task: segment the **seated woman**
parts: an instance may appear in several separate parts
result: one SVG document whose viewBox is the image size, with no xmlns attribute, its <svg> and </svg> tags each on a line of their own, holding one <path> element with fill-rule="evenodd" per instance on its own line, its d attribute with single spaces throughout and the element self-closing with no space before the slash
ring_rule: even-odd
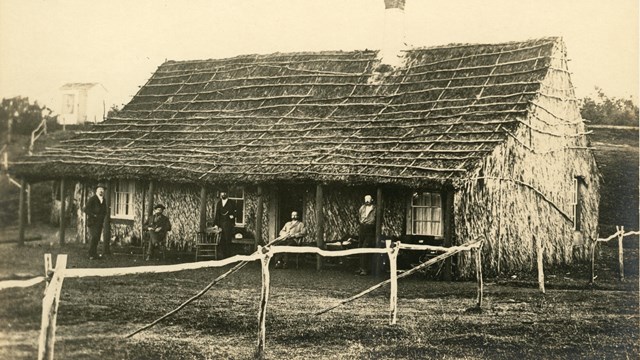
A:
<svg viewBox="0 0 640 360">
<path fill-rule="evenodd" d="M 279 234 L 279 237 L 284 238 L 277 244 L 280 245 L 298 246 L 301 244 L 304 237 L 307 233 L 304 223 L 299 220 L 298 212 L 294 210 L 291 214 L 291 220 L 285 224 Z M 279 253 L 274 256 L 274 260 L 276 260 L 275 268 L 278 269 L 283 268 L 287 268 L 288 257 L 288 253 Z"/>
</svg>

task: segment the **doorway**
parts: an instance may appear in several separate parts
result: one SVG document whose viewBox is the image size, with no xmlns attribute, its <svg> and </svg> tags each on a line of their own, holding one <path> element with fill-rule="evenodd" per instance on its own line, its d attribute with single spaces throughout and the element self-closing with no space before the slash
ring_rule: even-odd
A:
<svg viewBox="0 0 640 360">
<path fill-rule="evenodd" d="M 304 222 L 305 220 L 304 206 L 305 194 L 306 193 L 305 189 L 299 186 L 284 186 L 279 190 L 278 195 L 277 228 L 276 233 L 278 233 L 287 222 L 291 220 L 291 211 L 297 211 L 300 220 Z"/>
</svg>

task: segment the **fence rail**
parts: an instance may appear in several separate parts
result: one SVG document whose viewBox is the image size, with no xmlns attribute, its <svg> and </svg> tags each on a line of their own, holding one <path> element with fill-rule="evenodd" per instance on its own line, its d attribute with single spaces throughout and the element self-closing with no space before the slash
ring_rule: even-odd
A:
<svg viewBox="0 0 640 360">
<path fill-rule="evenodd" d="M 598 238 L 592 243 L 591 248 L 591 274 L 590 283 L 594 285 L 596 277 L 595 272 L 595 256 L 596 248 L 598 243 L 607 242 L 617 238 L 618 242 L 618 254 L 619 276 L 620 281 L 624 281 L 624 262 L 623 243 L 624 237 L 635 235 L 640 235 L 640 231 L 632 231 L 624 232 L 624 226 L 616 226 L 617 231 L 613 234 L 606 238 Z"/>
<path fill-rule="evenodd" d="M 270 282 L 269 261 L 276 253 L 311 253 L 327 257 L 335 257 L 362 254 L 387 254 L 389 258 L 390 278 L 375 285 L 316 314 L 319 315 L 386 285 L 390 285 L 389 324 L 395 324 L 397 319 L 397 280 L 413 273 L 462 251 L 475 251 L 478 292 L 476 307 L 482 306 L 482 278 L 480 249 L 484 240 L 475 240 L 462 245 L 449 248 L 425 245 L 409 245 L 387 240 L 385 248 L 364 248 L 330 251 L 308 246 L 301 247 L 287 246 L 270 246 L 284 238 L 277 238 L 250 255 L 237 255 L 226 259 L 182 264 L 117 268 L 66 269 L 67 255 L 58 255 L 55 270 L 52 267 L 50 254 L 45 254 L 45 276 L 22 281 L 0 282 L 0 289 L 15 287 L 32 286 L 45 280 L 46 288 L 43 300 L 42 319 L 39 346 L 38 359 L 53 359 L 57 312 L 61 289 L 64 278 L 98 277 L 119 276 L 147 273 L 163 273 L 225 266 L 236 262 L 236 266 L 217 278 L 205 288 L 175 309 L 149 324 L 128 335 L 129 337 L 149 328 L 185 307 L 189 303 L 202 295 L 218 282 L 244 266 L 250 261 L 261 260 L 262 285 L 259 316 L 258 343 L 256 355 L 259 359 L 264 357 L 266 334 L 266 313 L 269 295 Z M 434 250 L 444 252 L 428 261 L 398 275 L 397 268 L 398 252 L 402 250 Z"/>
</svg>

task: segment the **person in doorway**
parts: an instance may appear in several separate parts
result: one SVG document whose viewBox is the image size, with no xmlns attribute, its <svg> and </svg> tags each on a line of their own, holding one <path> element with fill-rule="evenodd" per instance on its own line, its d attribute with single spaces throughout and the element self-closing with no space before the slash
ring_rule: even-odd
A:
<svg viewBox="0 0 640 360">
<path fill-rule="evenodd" d="M 375 247 L 376 239 L 375 240 L 376 211 L 372 196 L 367 194 L 364 198 L 364 203 L 360 208 L 358 214 L 360 248 L 366 248 Z M 372 254 L 360 254 L 360 267 L 357 272 L 358 275 L 367 276 L 370 270 Z"/>
<path fill-rule="evenodd" d="M 169 218 L 163 214 L 165 207 L 163 204 L 156 204 L 153 209 L 153 214 L 146 220 L 145 226 L 149 234 L 150 239 L 146 254 L 145 260 L 148 261 L 155 255 L 155 250 L 159 248 L 164 248 L 166 239 L 167 232 L 171 230 L 171 224 Z"/>
<path fill-rule="evenodd" d="M 92 260 L 100 259 L 102 256 L 98 254 L 97 249 L 103 230 L 104 220 L 107 212 L 107 208 L 104 196 L 106 187 L 103 183 L 99 183 L 96 187 L 95 194 L 89 198 L 85 207 L 84 211 L 87 217 L 86 219 L 86 223 L 89 230 L 89 259 Z"/>
<path fill-rule="evenodd" d="M 279 234 L 279 237 L 283 239 L 277 244 L 280 245 L 299 246 L 302 242 L 302 240 L 307 233 L 304 223 L 299 218 L 298 211 L 292 211 L 291 216 L 291 220 L 285 224 Z M 274 260 L 276 261 L 275 266 L 276 269 L 284 269 L 288 267 L 288 253 L 279 253 L 275 255 Z"/>
<path fill-rule="evenodd" d="M 227 191 L 224 190 L 220 192 L 220 198 L 216 204 L 214 218 L 214 225 L 221 229 L 222 231 L 219 248 L 222 259 L 231 255 L 231 248 L 233 235 L 233 231 L 235 226 L 237 211 L 235 203 L 228 198 Z"/>
</svg>

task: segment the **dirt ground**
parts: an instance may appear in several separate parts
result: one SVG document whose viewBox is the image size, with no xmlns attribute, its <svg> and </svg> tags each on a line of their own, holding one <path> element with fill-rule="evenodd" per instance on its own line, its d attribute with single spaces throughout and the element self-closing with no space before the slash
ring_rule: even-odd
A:
<svg viewBox="0 0 640 360">
<path fill-rule="evenodd" d="M 569 268 L 547 269 L 547 294 L 539 294 L 534 275 L 514 274 L 505 278 L 487 278 L 482 312 L 468 311 L 475 304 L 476 282 L 447 282 L 430 280 L 421 275 L 400 280 L 398 325 L 388 325 L 388 288 L 381 289 L 317 318 L 312 314 L 385 279 L 354 276 L 350 266 L 332 266 L 319 273 L 310 262 L 297 269 L 273 270 L 267 319 L 266 356 L 270 359 L 409 359 L 424 358 L 447 359 L 511 359 L 515 358 L 574 359 L 637 359 L 640 353 L 639 345 L 638 248 L 625 249 L 625 283 L 617 280 L 617 247 L 604 245 L 598 253 L 596 286 L 588 285 L 589 264 L 578 264 Z M 171 310 L 203 288 L 226 269 L 205 269 L 155 275 L 136 275 L 108 278 L 67 279 L 64 283 L 59 311 L 55 356 L 60 359 L 252 359 L 256 347 L 260 278 L 259 264 L 251 264 L 213 288 L 203 297 L 157 326 L 128 339 L 125 335 Z M 0 359 L 31 359 L 36 357 L 43 288 L 42 284 L 26 289 L 0 290 Z M 13 244 L 0 244 L 0 280 L 43 273 L 43 253 L 69 253 L 68 267 L 83 268 L 147 265 L 126 249 L 104 260 L 89 262 L 84 245 L 70 244 L 61 247 L 46 238 L 18 248 Z"/>
</svg>

